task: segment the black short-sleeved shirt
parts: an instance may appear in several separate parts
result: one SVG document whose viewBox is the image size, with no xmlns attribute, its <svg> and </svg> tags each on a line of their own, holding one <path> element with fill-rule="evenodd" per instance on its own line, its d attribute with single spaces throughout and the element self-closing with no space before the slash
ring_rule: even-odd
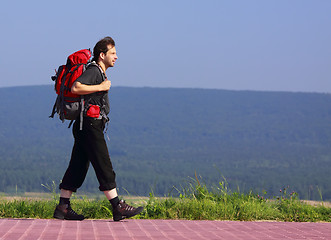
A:
<svg viewBox="0 0 331 240">
<path fill-rule="evenodd" d="M 97 85 L 104 81 L 104 78 L 99 67 L 93 64 L 90 64 L 84 72 L 76 81 L 86 85 Z M 84 96 L 84 98 L 86 105 L 93 104 L 91 105 L 96 105 L 100 106 L 101 112 L 102 110 L 104 114 L 108 115 L 110 111 L 109 99 L 108 95 L 108 91 L 104 91 L 100 92 L 97 92 L 90 94 Z"/>
</svg>

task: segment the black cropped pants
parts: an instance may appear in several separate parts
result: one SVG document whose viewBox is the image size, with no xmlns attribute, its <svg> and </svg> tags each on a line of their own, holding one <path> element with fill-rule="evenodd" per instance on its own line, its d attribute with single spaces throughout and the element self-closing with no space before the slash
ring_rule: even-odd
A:
<svg viewBox="0 0 331 240">
<path fill-rule="evenodd" d="M 77 119 L 73 125 L 73 133 L 75 141 L 72 151 L 71 160 L 60 185 L 60 189 L 69 190 L 75 192 L 83 183 L 87 174 L 90 162 L 94 168 L 99 184 L 100 191 L 107 191 L 116 188 L 115 176 L 116 175 L 113 169 L 104 135 L 103 131 L 104 129 L 104 121 L 99 119 L 84 117 L 82 130 L 79 129 L 80 121 Z"/>
</svg>

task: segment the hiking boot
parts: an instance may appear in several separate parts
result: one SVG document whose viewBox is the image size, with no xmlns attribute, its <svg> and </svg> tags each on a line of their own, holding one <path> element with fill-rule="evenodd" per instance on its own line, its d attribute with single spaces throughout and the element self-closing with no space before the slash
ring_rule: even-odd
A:
<svg viewBox="0 0 331 240">
<path fill-rule="evenodd" d="M 70 204 L 63 204 L 61 205 L 57 205 L 56 209 L 55 209 L 53 217 L 58 219 L 65 220 L 80 220 L 78 221 L 84 220 L 84 216 L 82 215 L 77 214 L 71 207 Z"/>
<path fill-rule="evenodd" d="M 136 208 L 127 204 L 126 204 L 124 200 L 120 200 L 120 201 L 116 208 L 113 209 L 113 219 L 114 221 L 118 221 L 122 220 L 126 218 L 132 217 L 142 212 L 143 208 L 144 207 L 140 207 Z"/>
</svg>

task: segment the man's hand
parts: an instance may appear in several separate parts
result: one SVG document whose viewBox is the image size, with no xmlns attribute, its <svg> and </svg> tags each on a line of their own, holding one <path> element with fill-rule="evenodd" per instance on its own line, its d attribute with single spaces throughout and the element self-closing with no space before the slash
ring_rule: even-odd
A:
<svg viewBox="0 0 331 240">
<path fill-rule="evenodd" d="M 107 79 L 101 83 L 100 86 L 102 90 L 100 91 L 108 91 L 110 89 L 111 85 L 111 81 L 110 81 Z"/>
</svg>

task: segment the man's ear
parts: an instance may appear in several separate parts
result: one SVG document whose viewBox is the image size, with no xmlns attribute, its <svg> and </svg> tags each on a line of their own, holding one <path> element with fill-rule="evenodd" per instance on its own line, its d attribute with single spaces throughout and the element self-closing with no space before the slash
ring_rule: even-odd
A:
<svg viewBox="0 0 331 240">
<path fill-rule="evenodd" d="M 104 60 L 105 56 L 105 53 L 103 52 L 101 52 L 99 56 L 100 56 L 101 60 Z"/>
</svg>

